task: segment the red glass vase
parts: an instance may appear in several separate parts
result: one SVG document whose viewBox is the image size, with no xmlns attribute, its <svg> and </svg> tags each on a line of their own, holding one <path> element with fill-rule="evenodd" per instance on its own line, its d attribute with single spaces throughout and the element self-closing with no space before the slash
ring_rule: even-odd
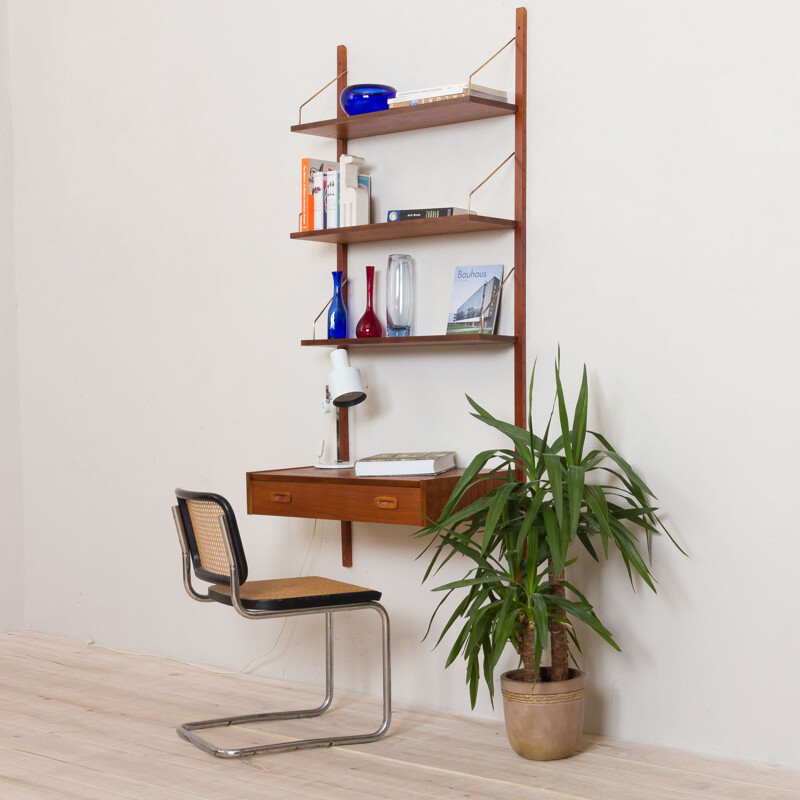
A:
<svg viewBox="0 0 800 800">
<path fill-rule="evenodd" d="M 355 332 L 357 338 L 383 337 L 383 328 L 377 316 L 374 311 L 373 302 L 374 274 L 375 270 L 374 266 L 366 266 L 367 288 L 367 304 L 366 309 L 363 315 L 357 323 Z"/>
</svg>

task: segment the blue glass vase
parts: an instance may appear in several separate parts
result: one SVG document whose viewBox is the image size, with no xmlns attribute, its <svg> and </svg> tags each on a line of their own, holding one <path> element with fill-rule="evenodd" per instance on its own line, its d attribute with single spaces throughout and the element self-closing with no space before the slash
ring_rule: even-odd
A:
<svg viewBox="0 0 800 800">
<path fill-rule="evenodd" d="M 378 111 L 388 109 L 388 100 L 396 95 L 396 90 L 392 86 L 377 84 L 358 84 L 345 87 L 340 96 L 340 104 L 344 112 L 349 116 Z"/>
<path fill-rule="evenodd" d="M 347 338 L 347 312 L 342 293 L 343 272 L 339 271 L 332 272 L 334 288 L 333 295 L 328 314 L 328 339 L 343 338 Z"/>
</svg>

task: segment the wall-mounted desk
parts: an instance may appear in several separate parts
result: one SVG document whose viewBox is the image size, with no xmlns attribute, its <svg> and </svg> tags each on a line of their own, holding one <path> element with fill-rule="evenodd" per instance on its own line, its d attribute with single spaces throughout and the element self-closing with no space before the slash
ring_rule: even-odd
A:
<svg viewBox="0 0 800 800">
<path fill-rule="evenodd" d="M 301 467 L 297 468 L 247 472 L 247 509 L 249 514 L 340 520 L 344 523 L 356 522 L 387 523 L 423 527 L 438 517 L 464 470 L 456 469 L 438 475 L 424 476 L 356 477 L 353 469 L 334 470 Z M 349 525 L 342 525 L 342 558 L 344 566 L 352 566 L 352 545 Z M 482 493 L 477 488 L 468 494 L 465 503 L 473 502 Z M 484 485 L 487 491 L 493 484 L 488 482 Z"/>
</svg>

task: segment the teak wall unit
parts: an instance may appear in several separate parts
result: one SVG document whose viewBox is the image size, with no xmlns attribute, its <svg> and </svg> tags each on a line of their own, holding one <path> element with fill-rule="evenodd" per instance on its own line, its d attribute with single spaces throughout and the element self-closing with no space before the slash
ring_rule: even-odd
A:
<svg viewBox="0 0 800 800">
<path fill-rule="evenodd" d="M 460 98 L 349 117 L 338 107 L 336 119 L 294 125 L 292 131 L 337 140 L 337 159 L 346 152 L 349 140 L 513 115 L 515 119 L 515 212 L 513 220 L 473 215 L 374 224 L 290 234 L 292 239 L 336 244 L 336 267 L 347 276 L 348 245 L 383 240 L 507 230 L 514 230 L 514 336 L 479 334 L 452 336 L 414 336 L 406 338 L 303 340 L 300 345 L 356 348 L 513 346 L 514 352 L 514 395 L 515 423 L 522 428 L 526 426 L 526 275 L 527 11 L 523 7 L 516 9 L 515 55 L 515 95 L 513 104 L 471 97 Z M 463 470 L 453 471 L 437 476 L 374 479 L 356 478 L 352 470 L 320 470 L 301 468 L 247 473 L 248 513 L 342 520 L 342 565 L 352 567 L 352 544 L 351 521 L 384 522 L 424 526 L 428 518 L 437 516 Z M 341 44 L 337 49 L 337 94 L 347 86 L 347 48 Z M 339 409 L 342 460 L 349 460 L 349 433 L 347 409 Z"/>
</svg>

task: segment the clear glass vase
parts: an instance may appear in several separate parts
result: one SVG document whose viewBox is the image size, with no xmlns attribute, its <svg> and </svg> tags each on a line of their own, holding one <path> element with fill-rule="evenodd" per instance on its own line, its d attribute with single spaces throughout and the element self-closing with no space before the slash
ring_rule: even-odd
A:
<svg viewBox="0 0 800 800">
<path fill-rule="evenodd" d="M 408 254 L 392 254 L 389 256 L 386 283 L 387 337 L 407 337 L 411 335 L 411 327 L 413 304 L 413 282 L 412 259 Z"/>
</svg>

